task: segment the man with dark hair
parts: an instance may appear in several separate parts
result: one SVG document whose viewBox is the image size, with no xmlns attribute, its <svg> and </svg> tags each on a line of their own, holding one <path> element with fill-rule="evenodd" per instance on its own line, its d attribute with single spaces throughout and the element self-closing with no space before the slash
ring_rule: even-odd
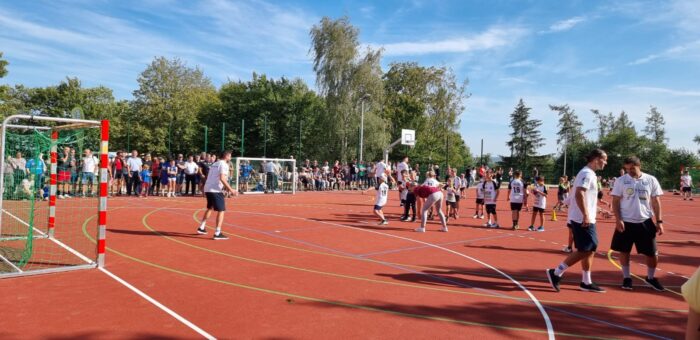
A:
<svg viewBox="0 0 700 340">
<path fill-rule="evenodd" d="M 613 202 L 613 210 L 616 220 L 616 226 L 611 245 L 611 249 L 619 252 L 623 276 L 622 289 L 632 290 L 632 280 L 630 276 L 630 253 L 633 245 L 635 245 L 637 252 L 647 257 L 647 274 L 645 282 L 654 289 L 662 292 L 664 288 L 654 276 L 658 261 L 658 254 L 656 240 L 656 234 L 660 235 L 664 234 L 660 197 L 663 193 L 658 180 L 653 176 L 642 172 L 640 159 L 632 155 L 624 160 L 625 175 L 617 179 L 612 190 Z M 656 216 L 656 225 L 652 220 L 652 216 Z"/>
<path fill-rule="evenodd" d="M 231 159 L 231 151 L 223 151 L 220 158 L 216 163 L 211 165 L 205 184 L 204 189 L 207 205 L 207 209 L 202 218 L 201 223 L 197 231 L 200 234 L 206 234 L 206 220 L 210 217 L 212 210 L 217 212 L 216 223 L 216 230 L 214 236 L 214 240 L 225 240 L 229 238 L 220 231 L 223 223 L 225 210 L 225 201 L 223 189 L 235 195 L 237 194 L 229 184 L 229 167 L 228 163 Z"/>
<path fill-rule="evenodd" d="M 598 243 L 598 239 L 596 230 L 597 198 L 598 189 L 595 171 L 602 170 L 607 163 L 607 154 L 602 149 L 593 149 L 586 157 L 587 165 L 578 173 L 574 182 L 574 196 L 568 212 L 568 223 L 573 233 L 576 252 L 571 253 L 556 269 L 547 269 L 546 272 L 548 280 L 555 291 L 560 292 L 559 283 L 564 272 L 571 266 L 581 261 L 582 265 L 582 281 L 579 288 L 584 291 L 604 293 L 606 291 L 592 282 L 590 269 Z"/>
</svg>

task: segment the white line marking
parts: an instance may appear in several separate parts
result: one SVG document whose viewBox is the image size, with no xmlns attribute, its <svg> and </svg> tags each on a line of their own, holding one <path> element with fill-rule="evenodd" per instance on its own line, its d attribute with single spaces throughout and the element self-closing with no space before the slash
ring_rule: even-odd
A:
<svg viewBox="0 0 700 340">
<path fill-rule="evenodd" d="M 528 295 L 543 317 L 546 325 L 548 335 L 548 339 L 553 340 L 555 337 L 552 324 L 547 312 L 536 297 L 525 287 L 519 282 L 506 273 L 491 265 L 465 254 L 427 242 L 401 236 L 389 234 L 382 232 L 355 227 L 329 222 L 317 220 L 312 220 L 315 222 L 326 224 L 348 229 L 376 234 L 422 244 L 434 248 L 442 250 L 473 261 L 493 270 L 512 282 Z M 269 216 L 297 219 L 307 221 L 313 221 L 305 218 L 293 216 L 264 213 L 239 211 L 238 213 L 247 214 Z"/>
<path fill-rule="evenodd" d="M 116 281 L 120 283 L 132 291 L 179 321 L 202 336 L 207 339 L 216 339 L 215 337 L 200 328 L 194 324 L 170 309 L 127 282 L 106 269 L 102 268 L 97 268 L 101 271 Z"/>
</svg>

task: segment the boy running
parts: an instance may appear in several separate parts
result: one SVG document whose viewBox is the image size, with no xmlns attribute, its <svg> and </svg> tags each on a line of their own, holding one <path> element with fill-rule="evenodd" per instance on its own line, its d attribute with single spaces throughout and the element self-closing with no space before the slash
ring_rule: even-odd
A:
<svg viewBox="0 0 700 340">
<path fill-rule="evenodd" d="M 521 170 L 516 170 L 514 173 L 514 179 L 509 183 L 508 187 L 509 191 L 508 192 L 507 199 L 510 203 L 512 214 L 513 225 L 512 229 L 515 230 L 519 229 L 519 215 L 523 205 L 525 187 L 521 179 L 522 175 Z"/>
<path fill-rule="evenodd" d="M 377 178 L 379 184 L 377 188 L 376 199 L 373 212 L 375 216 L 379 217 L 380 221 L 377 225 L 386 225 L 389 223 L 386 219 L 382 210 L 384 205 L 386 205 L 387 201 L 389 188 L 387 184 L 386 185 L 387 176 L 383 174 Z"/>
<path fill-rule="evenodd" d="M 207 205 L 207 211 L 202 215 L 201 223 L 197 231 L 200 234 L 206 234 L 206 220 L 210 217 L 212 210 L 217 212 L 216 223 L 216 229 L 213 240 L 226 240 L 229 238 L 220 231 L 223 223 L 225 210 L 224 190 L 236 194 L 233 189 L 229 184 L 229 167 L 228 163 L 231 158 L 231 151 L 226 151 L 222 153 L 220 160 L 210 166 L 209 175 L 206 180 L 204 188 Z"/>
<path fill-rule="evenodd" d="M 529 231 L 535 231 L 542 232 L 545 230 L 543 225 L 544 223 L 544 211 L 546 207 L 546 201 L 547 191 L 546 186 L 544 183 L 544 177 L 536 177 L 534 186 L 533 187 L 534 202 L 533 203 L 533 211 L 530 225 L 528 228 Z M 534 225 L 537 215 L 539 215 L 540 221 L 540 226 L 535 229 Z"/>
<path fill-rule="evenodd" d="M 607 163 L 607 154 L 602 149 L 594 149 L 586 156 L 587 164 L 578 174 L 574 182 L 574 196 L 568 212 L 568 219 L 573 234 L 576 251 L 568 256 L 556 269 L 546 269 L 547 277 L 553 289 L 558 292 L 560 291 L 559 284 L 564 273 L 569 267 L 581 261 L 582 265 L 582 281 L 579 288 L 584 291 L 604 293 L 606 291 L 592 282 L 590 271 L 596 249 L 597 251 L 598 239 L 596 229 L 597 187 L 597 179 L 595 171 L 603 169 Z"/>
</svg>

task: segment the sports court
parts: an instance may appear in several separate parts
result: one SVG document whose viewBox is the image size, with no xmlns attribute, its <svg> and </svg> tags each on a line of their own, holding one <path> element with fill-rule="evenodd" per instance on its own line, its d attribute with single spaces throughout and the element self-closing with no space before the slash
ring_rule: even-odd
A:
<svg viewBox="0 0 700 340">
<path fill-rule="evenodd" d="M 696 253 L 700 241 L 695 204 L 670 195 L 663 196 L 667 233 L 659 238 L 660 260 L 658 276 L 669 290 L 655 293 L 637 278 L 633 292 L 619 290 L 620 276 L 615 254 L 606 253 L 613 230 L 613 219 L 599 221 L 601 246 L 594 262 L 594 279 L 608 290 L 604 295 L 578 291 L 579 271 L 577 267 L 563 277 L 561 293 L 552 292 L 543 270 L 561 261 L 567 236 L 563 215 L 555 222 L 547 221 L 545 233 L 482 228 L 483 220 L 471 219 L 474 192 L 471 188 L 462 204 L 463 217 L 449 223 L 449 233 L 438 232 L 439 222 L 431 221 L 425 234 L 414 233 L 417 223 L 399 222 L 398 192 L 392 191 L 386 210 L 391 223 L 379 227 L 371 214 L 373 196 L 355 192 L 299 193 L 295 195 L 244 195 L 227 200 L 228 213 L 223 229 L 231 239 L 222 243 L 195 232 L 204 202 L 202 197 L 170 199 L 153 197 L 146 199 L 111 198 L 107 234 L 106 270 L 154 300 L 149 301 L 100 269 L 1 280 L 2 338 L 196 338 L 200 337 L 233 338 L 542 338 L 642 338 L 675 339 L 682 337 L 688 308 L 677 291 L 700 263 Z M 632 273 L 644 273 L 643 258 L 632 255 Z M 95 216 L 83 220 L 83 237 L 94 243 L 93 233 L 87 230 Z M 505 218 L 507 203 L 501 197 L 497 213 Z"/>
</svg>

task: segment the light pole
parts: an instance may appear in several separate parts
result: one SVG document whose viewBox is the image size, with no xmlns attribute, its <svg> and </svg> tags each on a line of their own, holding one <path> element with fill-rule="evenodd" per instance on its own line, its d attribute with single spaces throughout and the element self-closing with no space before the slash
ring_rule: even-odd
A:
<svg viewBox="0 0 700 340">
<path fill-rule="evenodd" d="M 360 142 L 359 161 L 362 162 L 363 160 L 363 146 L 364 124 L 364 104 L 365 100 L 370 98 L 370 94 L 365 94 L 360 98 L 361 102 L 361 117 L 360 138 Z"/>
</svg>

